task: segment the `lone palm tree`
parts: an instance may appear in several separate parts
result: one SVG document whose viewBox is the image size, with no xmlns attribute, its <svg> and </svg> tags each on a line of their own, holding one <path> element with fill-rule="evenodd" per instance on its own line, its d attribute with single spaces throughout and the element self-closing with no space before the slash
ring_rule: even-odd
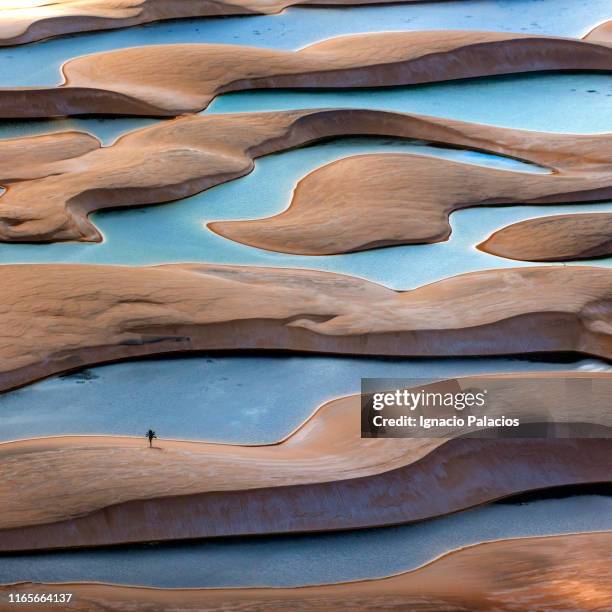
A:
<svg viewBox="0 0 612 612">
<path fill-rule="evenodd" d="M 149 442 L 150 448 L 152 448 L 152 441 L 157 438 L 156 432 L 154 430 L 150 429 L 149 429 L 147 433 L 144 435 L 148 438 Z"/>
</svg>

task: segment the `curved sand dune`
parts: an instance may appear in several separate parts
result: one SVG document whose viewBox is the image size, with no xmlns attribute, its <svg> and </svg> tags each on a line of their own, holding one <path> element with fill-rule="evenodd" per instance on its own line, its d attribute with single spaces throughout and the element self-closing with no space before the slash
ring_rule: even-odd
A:
<svg viewBox="0 0 612 612">
<path fill-rule="evenodd" d="M 4 288 L 0 302 L 0 391 L 4 391 L 47 376 L 105 362 L 175 352 L 214 350 L 264 349 L 364 355 L 437 356 L 493 355 L 538 352 L 577 352 L 609 359 L 612 355 L 612 270 L 598 267 L 536 267 L 484 271 L 456 276 L 402 293 L 353 277 L 319 271 L 198 264 L 181 264 L 144 267 L 83 265 L 0 265 L 0 277 Z"/>
<path fill-rule="evenodd" d="M 477 545 L 451 552 L 419 569 L 386 578 L 327 585 L 290 588 L 175 589 L 160 589 L 89 583 L 45 584 L 22 583 L 0 587 L 0 592 L 5 598 L 10 593 L 74 593 L 70 609 L 91 611 L 180 609 L 184 611 L 201 610 L 230 612 L 235 611 L 265 612 L 279 610 L 406 611 L 529 610 L 566 611 L 582 612 L 607 609 L 612 597 L 612 588 L 609 578 L 612 532 L 595 533 L 505 540 Z M 19 604 L 21 610 L 39 610 L 41 605 Z"/>
<path fill-rule="evenodd" d="M 349 6 L 388 3 L 428 2 L 427 0 L 213 0 L 111 0 L 56 0 L 52 2 L 48 0 L 1 0 L 0 9 L 0 47 L 27 43 L 65 34 L 121 28 L 163 20 L 199 17 L 212 17 L 236 15 L 275 14 L 291 6 L 302 5 L 335 6 Z"/>
<path fill-rule="evenodd" d="M 606 481 L 612 468 L 612 439 L 463 439 L 466 429 L 448 430 L 446 438 L 413 438 L 383 439 L 361 438 L 361 408 L 359 395 L 328 402 L 289 437 L 274 445 L 242 446 L 173 441 L 157 443 L 153 450 L 142 439 L 93 436 L 45 438 L 0 444 L 0 499 L 0 551 L 21 550 L 228 535 L 342 529 L 413 521 L 449 513 L 529 489 Z M 467 378 L 436 383 L 427 388 L 432 391 L 455 392 L 484 384 L 489 392 L 486 414 L 513 416 L 535 413 L 535 406 L 545 397 L 550 416 L 556 423 L 576 421 L 610 427 L 608 375 L 580 374 L 575 385 L 566 386 L 564 374 Z M 579 404 L 593 378 L 598 379 L 592 402 Z M 427 409 L 428 416 L 441 415 L 439 410 Z M 63 475 L 49 480 L 49 473 Z"/>
<path fill-rule="evenodd" d="M 417 139 L 514 157 L 554 169 L 552 176 L 509 172 L 414 156 L 408 163 L 423 169 L 429 177 L 437 170 L 448 175 L 449 194 L 434 194 L 428 207 L 421 202 L 410 210 L 405 203 L 393 199 L 394 191 L 386 180 L 384 194 L 394 206 L 411 212 L 413 217 L 409 226 L 404 223 L 402 238 L 407 241 L 441 234 L 447 226 L 441 204 L 468 199 L 453 176 L 471 171 L 481 184 L 482 202 L 505 195 L 497 187 L 498 181 L 507 182 L 509 188 L 520 190 L 523 195 L 552 201 L 602 199 L 610 196 L 612 141 L 609 134 L 567 135 L 515 130 L 415 115 L 368 110 L 330 109 L 185 117 L 128 133 L 111 146 L 101 148 L 91 136 L 70 132 L 31 138 L 0 141 L 0 184 L 8 188 L 0 200 L 0 240 L 20 242 L 73 240 L 100 241 L 100 233 L 88 219 L 88 213 L 105 208 L 155 204 L 188 196 L 252 172 L 255 158 L 328 138 L 355 135 L 373 135 Z M 339 207 L 353 188 L 341 175 L 336 176 L 337 164 L 314 173 L 301 183 L 295 198 L 306 189 L 313 198 L 332 198 Z M 373 241 L 374 226 L 358 239 L 362 246 Z M 369 189 L 367 207 L 381 198 Z M 336 229 L 332 238 L 334 242 L 350 238 Z M 212 225 L 217 232 L 230 226 L 226 223 Z M 421 185 L 424 194 L 431 192 L 431 186 Z M 360 221 L 351 217 L 351 228 Z M 303 227 L 305 237 L 313 228 Z M 358 180 L 361 191 L 368 187 Z M 444 178 L 435 176 L 436 185 Z M 506 194 L 514 202 L 514 193 Z"/>
<path fill-rule="evenodd" d="M 399 154 L 367 154 L 340 159 L 316 170 L 297 184 L 289 209 L 277 215 L 259 220 L 212 222 L 207 226 L 220 235 L 238 242 L 263 249 L 303 255 L 331 255 L 401 244 L 437 242 L 448 239 L 451 231 L 448 215 L 455 210 L 477 206 L 572 202 L 612 197 L 612 162 L 604 172 L 561 172 L 542 174 L 508 171 L 422 156 Z"/>
<path fill-rule="evenodd" d="M 587 40 L 591 42 L 595 42 L 612 43 L 612 20 L 603 23 L 592 29 L 587 35 L 583 37 L 583 40 Z"/>
<path fill-rule="evenodd" d="M 296 51 L 284 51 L 242 46 L 206 44 L 157 45 L 104 52 L 72 59 L 62 66 L 65 83 L 60 87 L 0 89 L 0 116 L 4 118 L 48 117 L 81 114 L 114 114 L 172 116 L 201 111 L 219 94 L 234 91 L 268 88 L 319 88 L 399 86 L 468 78 L 540 71 L 562 71 L 573 70 L 612 71 L 612 43 L 598 40 L 591 41 L 520 34 L 442 30 L 440 31 L 368 33 L 338 37 L 319 42 Z"/>
<path fill-rule="evenodd" d="M 589 213 L 587 214 L 573 214 L 536 218 L 510 225 L 499 230 L 478 246 L 479 249 L 497 256 L 518 260 L 541 262 L 548 261 L 564 261 L 612 256 L 612 213 Z"/>
</svg>

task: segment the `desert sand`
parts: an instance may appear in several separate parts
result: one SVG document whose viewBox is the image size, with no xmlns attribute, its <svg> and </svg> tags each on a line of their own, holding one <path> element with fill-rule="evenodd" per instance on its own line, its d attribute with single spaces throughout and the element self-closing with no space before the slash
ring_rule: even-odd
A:
<svg viewBox="0 0 612 612">
<path fill-rule="evenodd" d="M 438 240 L 448 234 L 448 214 L 453 208 L 499 201 L 521 202 L 516 194 L 542 202 L 585 201 L 612 197 L 612 139 L 609 134 L 568 135 L 516 130 L 423 116 L 367 110 L 329 109 L 184 117 L 128 133 L 111 146 L 101 147 L 93 137 L 76 132 L 0 141 L 0 185 L 5 186 L 0 214 L 0 240 L 12 242 L 43 242 L 67 240 L 98 241 L 103 238 L 87 216 L 95 210 L 160 203 L 189 196 L 252 172 L 255 158 L 328 138 L 355 135 L 374 135 L 416 139 L 518 158 L 550 169 L 550 175 L 504 171 L 418 156 L 373 156 L 339 161 L 314 172 L 300 183 L 289 211 L 271 220 L 240 223 L 213 223 L 211 227 L 236 239 L 264 241 L 269 248 L 322 252 L 357 249 L 398 240 L 405 242 Z M 380 171 L 391 172 L 398 186 L 372 173 L 370 162 Z M 477 198 L 467 192 L 463 176 L 470 176 Z M 444 192 L 430 186 L 423 177 L 445 185 Z M 362 177 L 371 178 L 380 191 L 372 190 Z M 375 208 L 378 224 L 368 223 Z M 298 233 L 286 219 L 296 219 Z M 309 225 L 310 216 L 316 216 L 316 226 Z M 405 171 L 415 184 L 400 175 Z M 253 236 L 252 227 L 263 235 Z"/>
<path fill-rule="evenodd" d="M 453 512 L 525 490 L 606 481 L 612 467 L 612 439 L 525 438 L 487 439 L 458 437 L 475 428 L 449 429 L 438 438 L 362 439 L 359 395 L 328 401 L 291 435 L 273 445 L 247 446 L 178 441 L 157 441 L 151 450 L 144 439 L 107 436 L 64 436 L 0 443 L 0 551 L 21 550 L 243 534 L 257 534 L 354 528 L 414 521 Z M 610 374 L 569 373 L 469 377 L 432 384 L 429 390 L 466 390 L 481 385 L 488 390 L 487 415 L 521 416 L 524 424 L 540 420 L 530 415 L 545 414 L 554 423 L 588 423 L 609 426 Z M 591 404 L 581 403 L 592 380 L 598 381 Z M 427 409 L 427 416 L 441 416 L 441 410 Z M 579 383 L 568 387 L 565 376 L 571 376 Z M 63 475 L 49 480 L 49 473 Z"/>
<path fill-rule="evenodd" d="M 612 256 L 612 214 L 606 213 L 560 215 L 531 219 L 502 228 L 477 247 L 482 250 L 498 256 L 512 259 L 538 262 L 553 261 L 564 261 Z"/>
<path fill-rule="evenodd" d="M 585 40 L 612 43 L 612 20 L 610 20 L 598 25 L 590 31 L 587 35 L 582 38 Z"/>
<path fill-rule="evenodd" d="M 612 355 L 610 312 L 612 301 L 612 271 L 602 267 L 528 267 L 467 273 L 401 293 L 355 277 L 311 270 L 230 266 L 206 264 L 179 264 L 144 267 L 56 264 L 0 265 L 0 276 L 4 288 L 0 312 L 0 390 L 5 391 L 44 377 L 101 363 L 150 355 L 213 350 L 282 350 L 370 355 L 429 356 L 493 355 L 544 352 L 574 352 L 610 359 Z"/>
<path fill-rule="evenodd" d="M 425 2 L 429 0 L 315 0 L 231 0 L 119 0 L 55 0 L 51 3 L 47 0 L 1 0 L 0 5 L 0 47 L 27 43 L 64 34 L 120 28 L 169 19 L 239 15 L 272 14 L 278 13 L 291 6 L 301 5 L 336 6 L 350 6 L 367 4 Z"/>
<path fill-rule="evenodd" d="M 6 601 L 9 593 L 73 593 L 73 600 L 65 609 L 93 612 L 129 610 L 155 612 L 163 610 L 236 612 L 247 610 L 251 612 L 318 610 L 368 611 L 393 610 L 466 612 L 477 610 L 524 610 L 529 609 L 582 612 L 607 609 L 612 596 L 609 574 L 612 544 L 612 533 L 600 533 L 514 539 L 481 544 L 454 551 L 416 570 L 386 578 L 328 585 L 290 588 L 178 589 L 156 589 L 92 583 L 44 584 L 22 583 L 0 587 L 1 600 Z M 39 610 L 40 606 L 23 604 L 18 607 L 24 610 Z"/>
<path fill-rule="evenodd" d="M 209 228 L 225 237 L 247 245 L 269 250 L 302 255 L 332 255 L 387 246 L 416 243 L 429 243 L 447 240 L 451 233 L 449 214 L 456 210 L 477 206 L 578 202 L 612 197 L 612 163 L 600 172 L 586 172 L 582 169 L 541 174 L 501 170 L 424 156 L 405 154 L 370 154 L 343 158 L 318 169 L 299 182 L 289 208 L 280 214 L 262 220 L 220 221 L 207 224 Z M 520 254 L 525 243 L 514 244 L 515 251 Z"/>
<path fill-rule="evenodd" d="M 285 51 L 235 45 L 200 44 L 153 45 L 98 53 L 69 60 L 62 67 L 64 83 L 58 87 L 0 88 L 0 118 L 48 117 L 94 113 L 98 114 L 172 116 L 201 111 L 219 94 L 235 91 L 269 88 L 341 88 L 409 85 L 478 77 L 542 71 L 612 71 L 612 42 L 598 39 L 596 33 L 586 40 L 508 33 L 446 30 L 440 31 L 370 33 L 336 37 L 293 51 Z"/>
</svg>

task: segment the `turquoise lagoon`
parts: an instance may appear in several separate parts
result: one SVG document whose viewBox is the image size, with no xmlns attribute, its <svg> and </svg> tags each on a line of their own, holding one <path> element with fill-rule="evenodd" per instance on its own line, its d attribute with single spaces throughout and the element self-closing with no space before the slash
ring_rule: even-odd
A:
<svg viewBox="0 0 612 612">
<path fill-rule="evenodd" d="M 480 543 L 502 539 L 612 530 L 612 497 L 597 495 L 583 495 L 560 499 L 547 499 L 514 505 L 495 504 L 416 524 L 367 530 L 310 535 L 256 538 L 238 538 L 189 543 L 47 553 L 31 555 L 13 555 L 0 561 L 0 583 L 27 582 L 57 582 L 90 581 L 172 588 L 271 586 L 277 587 L 327 583 L 376 578 L 413 570 L 452 550 Z"/>
</svg>

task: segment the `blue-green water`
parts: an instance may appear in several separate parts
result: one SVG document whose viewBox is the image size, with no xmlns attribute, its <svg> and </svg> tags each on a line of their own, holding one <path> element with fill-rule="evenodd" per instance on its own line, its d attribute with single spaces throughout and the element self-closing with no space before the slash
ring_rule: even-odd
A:
<svg viewBox="0 0 612 612">
<path fill-rule="evenodd" d="M 82 551 L 0 557 L 0 583 L 93 581 L 172 588 L 269 586 L 291 586 L 337 582 L 381 577 L 412 570 L 452 550 L 479 543 L 500 539 L 612 530 L 612 497 L 586 495 L 562 499 L 541 500 L 517 505 L 493 505 L 417 524 L 398 527 L 313 535 L 257 538 L 241 538 L 164 546 Z"/>
<path fill-rule="evenodd" d="M 360 392 L 360 378 L 443 378 L 490 373 L 534 371 L 586 371 L 611 369 L 604 364 L 590 359 L 568 364 L 538 363 L 509 358 L 487 359 L 380 359 L 307 355 L 210 355 L 205 357 L 192 357 L 128 362 L 93 368 L 79 373 L 52 378 L 0 396 L 0 441 L 65 434 L 105 434 L 141 436 L 150 426 L 163 438 L 193 439 L 242 444 L 274 442 L 286 436 L 322 404 L 330 399 Z"/>
</svg>

